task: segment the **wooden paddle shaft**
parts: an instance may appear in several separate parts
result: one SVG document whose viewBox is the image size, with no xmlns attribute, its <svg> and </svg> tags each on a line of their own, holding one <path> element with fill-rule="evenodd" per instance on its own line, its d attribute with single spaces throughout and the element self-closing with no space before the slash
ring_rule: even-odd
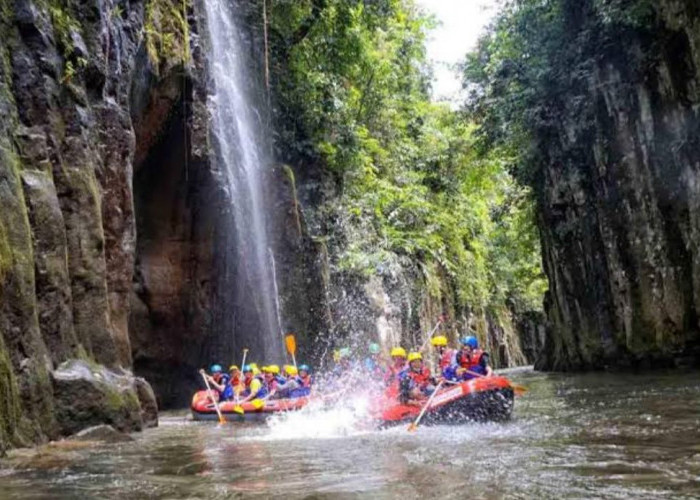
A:
<svg viewBox="0 0 700 500">
<path fill-rule="evenodd" d="M 217 402 L 214 398 L 213 393 L 212 391 L 208 380 L 206 375 L 207 374 L 201 373 L 207 388 L 208 394 L 214 405 L 216 411 L 219 418 L 220 422 L 225 422 L 225 420 L 221 412 Z"/>
<path fill-rule="evenodd" d="M 438 392 L 444 381 L 440 381 L 428 400 L 425 404 L 416 420 L 412 425 L 411 428 L 417 427 L 420 421 L 432 402 L 432 401 Z"/>
<path fill-rule="evenodd" d="M 419 351 L 423 351 L 432 337 L 432 336 L 442 322 L 442 319 L 439 319 L 435 326 L 433 328 L 429 333 L 426 339 L 419 350 Z"/>
</svg>

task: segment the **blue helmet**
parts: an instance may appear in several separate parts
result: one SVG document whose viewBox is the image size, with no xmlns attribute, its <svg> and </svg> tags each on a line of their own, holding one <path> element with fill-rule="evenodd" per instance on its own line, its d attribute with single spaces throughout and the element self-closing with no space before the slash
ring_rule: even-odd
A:
<svg viewBox="0 0 700 500">
<path fill-rule="evenodd" d="M 309 366 L 305 364 L 303 364 L 299 366 L 298 369 L 299 372 L 304 371 L 306 371 L 308 374 L 311 371 Z"/>
<path fill-rule="evenodd" d="M 475 337 L 470 335 L 459 340 L 463 347 L 464 346 L 469 346 L 473 349 L 477 349 L 478 347 L 478 341 Z"/>
<path fill-rule="evenodd" d="M 381 351 L 379 344 L 375 343 L 370 343 L 369 346 L 369 352 L 372 354 L 379 354 Z"/>
<path fill-rule="evenodd" d="M 222 368 L 221 365 L 217 364 L 213 364 L 210 368 L 210 372 L 213 374 L 220 373 L 222 372 Z"/>
<path fill-rule="evenodd" d="M 253 370 L 251 365 L 249 364 L 247 364 L 243 366 L 242 371 L 243 373 L 248 372 L 252 372 Z"/>
</svg>

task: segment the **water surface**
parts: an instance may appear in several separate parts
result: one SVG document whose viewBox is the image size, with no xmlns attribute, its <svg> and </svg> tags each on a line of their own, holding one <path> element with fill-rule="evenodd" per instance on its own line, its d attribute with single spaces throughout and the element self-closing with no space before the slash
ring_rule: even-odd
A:
<svg viewBox="0 0 700 500">
<path fill-rule="evenodd" d="M 700 498 L 700 380 L 697 373 L 660 373 L 634 376 L 605 374 L 557 375 L 518 371 L 511 377 L 531 390 L 516 401 L 513 421 L 503 424 L 478 424 L 424 428 L 409 434 L 404 427 L 375 432 L 350 408 L 297 414 L 265 424 L 219 426 L 215 423 L 194 423 L 183 413 L 164 414 L 159 428 L 135 435 L 136 441 L 115 445 L 103 445 L 67 451 L 55 459 L 8 459 L 0 464 L 0 490 L 3 498 L 238 498 L 242 497 L 329 498 L 689 498 Z"/>
</svg>

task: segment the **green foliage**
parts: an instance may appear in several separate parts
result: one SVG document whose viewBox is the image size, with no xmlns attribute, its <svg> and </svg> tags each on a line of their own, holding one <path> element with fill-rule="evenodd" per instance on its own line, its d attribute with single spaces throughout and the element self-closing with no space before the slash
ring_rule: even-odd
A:
<svg viewBox="0 0 700 500">
<path fill-rule="evenodd" d="M 163 63 L 179 62 L 186 65 L 191 59 L 190 51 L 189 30 L 186 11 L 190 8 L 191 0 L 149 0 L 146 6 L 145 24 L 144 28 L 147 52 L 150 60 L 156 69 Z"/>
<path fill-rule="evenodd" d="M 467 111 L 479 124 L 480 147 L 483 153 L 494 148 L 508 151 L 512 161 L 510 168 L 520 181 L 539 189 L 541 164 L 545 161 L 566 163 L 566 158 L 553 159 L 563 120 L 561 114 L 564 109 L 576 118 L 577 132 L 584 133 L 593 129 L 593 120 L 590 102 L 590 84 L 599 58 L 609 52 L 612 57 L 620 57 L 619 40 L 645 29 L 654 29 L 655 2 L 651 0 L 509 0 L 480 42 L 477 50 L 467 56 L 464 66 L 464 85 L 470 92 Z M 644 61 L 634 61 L 634 56 L 625 54 L 626 63 L 633 67 L 641 67 Z"/>
<path fill-rule="evenodd" d="M 440 278 L 445 275 L 453 284 L 460 300 L 482 310 L 511 298 L 538 309 L 546 285 L 540 268 L 539 243 L 533 221 L 532 201 L 528 189 L 517 184 L 507 171 L 512 155 L 505 147 L 483 155 L 477 155 L 474 124 L 446 106 L 429 102 L 430 70 L 425 59 L 425 38 L 432 24 L 409 0 L 389 0 L 378 2 L 323 0 L 293 2 L 269 1 L 270 15 L 272 88 L 275 98 L 279 135 L 276 145 L 289 164 L 319 163 L 336 177 L 340 192 L 324 207 L 335 224 L 328 232 L 333 265 L 338 269 L 367 276 L 388 271 L 407 262 L 417 262 L 423 270 L 428 291 L 435 297 L 440 293 Z"/>
</svg>

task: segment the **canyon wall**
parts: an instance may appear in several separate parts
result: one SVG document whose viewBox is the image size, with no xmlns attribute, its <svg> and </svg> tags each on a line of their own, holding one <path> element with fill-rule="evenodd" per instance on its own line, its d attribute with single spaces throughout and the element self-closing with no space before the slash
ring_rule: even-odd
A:
<svg viewBox="0 0 700 500">
<path fill-rule="evenodd" d="M 567 41 L 561 44 L 558 71 L 561 78 L 550 87 L 545 103 L 551 117 L 550 125 L 536 130 L 537 162 L 541 165 L 538 206 L 544 265 L 551 287 L 545 303 L 552 328 L 537 366 L 546 369 L 596 369 L 608 367 L 650 367 L 686 365 L 698 360 L 700 352 L 700 203 L 700 10 L 696 1 L 668 0 L 656 2 L 634 1 L 616 11 L 613 4 L 592 6 L 593 2 L 561 2 Z"/>
</svg>

